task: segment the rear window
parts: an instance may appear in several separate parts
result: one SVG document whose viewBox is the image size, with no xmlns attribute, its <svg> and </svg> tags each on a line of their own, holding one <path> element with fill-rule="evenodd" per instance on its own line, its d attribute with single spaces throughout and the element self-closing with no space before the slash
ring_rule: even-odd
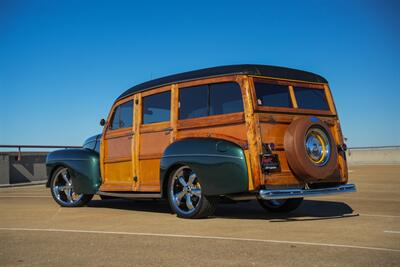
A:
<svg viewBox="0 0 400 267">
<path fill-rule="evenodd" d="M 301 87 L 294 87 L 294 90 L 298 106 L 298 108 L 308 109 L 319 110 L 329 110 L 329 108 L 325 95 L 325 91 L 320 89 L 316 89 Z"/>
<path fill-rule="evenodd" d="M 226 114 L 238 112 L 243 112 L 243 104 L 240 86 L 236 83 L 232 82 L 227 82 L 225 83 L 220 83 L 190 87 L 180 89 L 179 98 L 180 107 L 179 112 L 179 120 L 188 119 L 208 116 L 213 115 Z"/>
<path fill-rule="evenodd" d="M 261 106 L 280 107 L 285 107 L 290 108 L 292 107 L 292 103 L 289 91 L 289 87 L 284 85 L 268 84 L 269 83 L 254 82 L 255 87 L 257 99 L 257 104 Z"/>
<path fill-rule="evenodd" d="M 166 121 L 170 121 L 170 113 L 171 95 L 170 90 L 166 92 L 160 93 L 144 97 L 143 100 L 143 124 L 146 124 Z"/>
</svg>

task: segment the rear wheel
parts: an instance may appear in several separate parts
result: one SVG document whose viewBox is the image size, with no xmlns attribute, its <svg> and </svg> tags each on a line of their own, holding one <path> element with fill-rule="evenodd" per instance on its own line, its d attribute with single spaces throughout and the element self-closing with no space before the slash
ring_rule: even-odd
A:
<svg viewBox="0 0 400 267">
<path fill-rule="evenodd" d="M 270 200 L 258 199 L 259 204 L 265 209 L 268 211 L 273 212 L 289 212 L 294 210 L 299 207 L 303 200 L 303 198 L 293 198 L 291 199 L 276 199 Z"/>
<path fill-rule="evenodd" d="M 216 198 L 207 196 L 204 195 L 198 178 L 195 172 L 187 166 L 182 166 L 172 173 L 169 180 L 168 187 L 168 199 L 172 210 L 176 213 L 178 217 L 185 218 L 202 218 L 210 216 L 214 213 L 216 206 Z"/>
<path fill-rule="evenodd" d="M 53 198 L 60 206 L 67 207 L 78 207 L 83 206 L 89 202 L 92 199 L 93 195 L 83 194 L 79 194 L 75 192 L 73 186 L 70 172 L 67 167 L 59 167 L 54 173 L 51 179 L 51 191 Z"/>
</svg>

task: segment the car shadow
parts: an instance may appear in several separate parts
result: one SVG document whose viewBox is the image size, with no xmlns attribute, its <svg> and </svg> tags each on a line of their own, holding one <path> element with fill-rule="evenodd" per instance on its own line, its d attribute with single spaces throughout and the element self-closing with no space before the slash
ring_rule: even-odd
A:
<svg viewBox="0 0 400 267">
<path fill-rule="evenodd" d="M 278 213 L 266 211 L 256 201 L 252 201 L 236 204 L 238 205 L 225 205 L 221 208 L 217 209 L 215 216 L 219 218 L 244 219 L 263 219 L 268 220 L 271 222 L 291 222 L 296 221 L 321 220 L 343 218 L 358 216 L 358 214 L 354 214 L 352 208 L 348 205 L 346 203 L 333 201 L 311 200 L 304 200 L 300 207 L 291 212 Z"/>
<path fill-rule="evenodd" d="M 275 213 L 266 211 L 255 201 L 242 202 L 232 204 L 220 203 L 218 206 L 214 215 L 208 219 L 218 218 L 223 219 L 249 219 L 268 220 L 271 222 L 288 222 L 314 220 L 323 220 L 354 217 L 359 215 L 353 213 L 353 209 L 345 203 L 333 201 L 313 200 L 304 200 L 300 207 L 291 212 L 279 213 Z M 109 199 L 105 200 L 93 200 L 89 202 L 88 207 L 101 208 L 120 209 L 124 210 L 160 213 L 172 213 L 166 200 L 140 200 L 118 199 Z"/>
</svg>

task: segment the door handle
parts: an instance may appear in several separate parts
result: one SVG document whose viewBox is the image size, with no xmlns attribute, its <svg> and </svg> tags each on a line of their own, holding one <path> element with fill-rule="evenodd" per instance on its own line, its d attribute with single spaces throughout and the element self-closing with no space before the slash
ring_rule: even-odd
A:
<svg viewBox="0 0 400 267">
<path fill-rule="evenodd" d="M 172 131 L 173 131 L 173 128 L 166 128 L 165 131 L 166 136 L 168 134 Z"/>
</svg>

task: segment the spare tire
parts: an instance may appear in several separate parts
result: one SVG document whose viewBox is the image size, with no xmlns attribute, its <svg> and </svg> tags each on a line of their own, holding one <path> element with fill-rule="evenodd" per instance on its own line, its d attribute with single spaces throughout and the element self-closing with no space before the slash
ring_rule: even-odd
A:
<svg viewBox="0 0 400 267">
<path fill-rule="evenodd" d="M 337 150 L 337 146 L 328 125 L 315 117 L 305 117 L 296 120 L 291 123 L 285 133 L 284 140 L 284 146 L 288 163 L 290 167 L 296 176 L 304 180 L 320 180 L 328 178 L 334 173 L 337 168 L 337 159 L 338 155 Z"/>
</svg>

